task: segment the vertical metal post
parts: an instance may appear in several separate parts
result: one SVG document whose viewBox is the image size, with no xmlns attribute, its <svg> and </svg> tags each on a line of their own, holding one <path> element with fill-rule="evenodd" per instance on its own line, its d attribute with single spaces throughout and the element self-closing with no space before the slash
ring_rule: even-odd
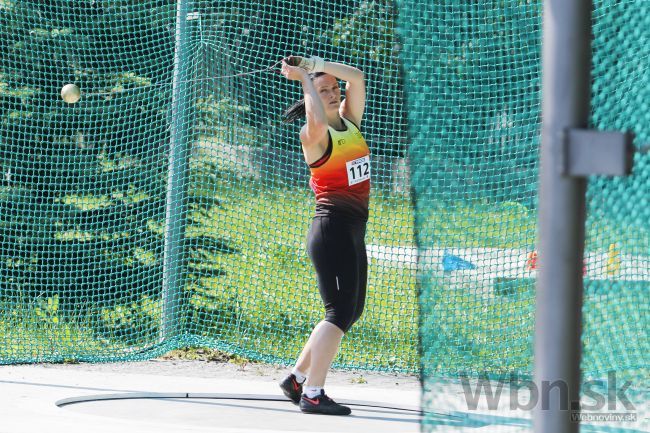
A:
<svg viewBox="0 0 650 433">
<path fill-rule="evenodd" d="M 189 55 L 191 30 L 188 21 L 191 0 L 178 0 L 177 5 L 174 66 L 171 113 L 170 147 L 169 151 L 164 244 L 163 273 L 163 308 L 162 339 L 178 336 L 180 330 L 181 316 L 183 309 L 183 274 L 185 266 L 185 253 L 183 249 L 183 240 L 185 235 L 187 206 L 187 188 L 189 172 L 190 142 L 190 118 L 192 101 L 189 81 L 190 69 Z"/>
<path fill-rule="evenodd" d="M 545 0 L 543 16 L 542 83 L 542 130 L 539 208 L 539 270 L 537 286 L 534 378 L 541 398 L 535 409 L 533 425 L 535 433 L 578 433 L 580 424 L 571 418 L 571 413 L 578 413 L 578 408 L 572 405 L 580 399 L 581 315 L 583 291 L 583 269 L 586 179 L 561 174 L 565 149 L 567 128 L 586 128 L 590 109 L 591 23 L 591 0 Z M 566 402 L 567 390 L 569 407 L 560 407 Z M 545 393 L 549 398 L 547 402 L 543 397 Z"/>
</svg>

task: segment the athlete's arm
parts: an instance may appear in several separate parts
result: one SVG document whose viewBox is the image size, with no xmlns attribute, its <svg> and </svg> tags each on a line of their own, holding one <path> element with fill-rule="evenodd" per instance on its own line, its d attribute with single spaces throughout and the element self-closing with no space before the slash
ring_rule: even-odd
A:
<svg viewBox="0 0 650 433">
<path fill-rule="evenodd" d="M 346 81 L 346 85 L 345 98 L 341 105 L 340 111 L 342 116 L 347 118 L 360 127 L 365 107 L 366 94 L 364 73 L 360 70 L 354 67 L 340 63 L 330 62 L 324 62 L 324 72 L 334 76 L 342 80 Z"/>
<path fill-rule="evenodd" d="M 320 145 L 324 143 L 328 130 L 328 120 L 322 102 L 310 77 L 305 72 L 304 77 L 301 81 L 303 89 L 305 102 L 306 122 L 305 126 L 302 128 L 300 136 L 302 143 L 307 146 Z"/>
<path fill-rule="evenodd" d="M 303 127 L 300 134 L 300 138 L 303 145 L 309 147 L 323 145 L 328 131 L 328 122 L 324 107 L 313 83 L 307 72 L 302 68 L 289 65 L 283 61 L 282 68 L 282 74 L 290 80 L 297 80 L 301 81 L 304 94 L 306 118 L 306 123 Z"/>
</svg>

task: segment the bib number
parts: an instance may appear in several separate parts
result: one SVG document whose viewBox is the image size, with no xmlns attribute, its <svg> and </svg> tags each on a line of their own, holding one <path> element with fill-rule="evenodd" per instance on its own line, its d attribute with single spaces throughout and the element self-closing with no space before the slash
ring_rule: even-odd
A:
<svg viewBox="0 0 650 433">
<path fill-rule="evenodd" d="M 354 160 L 346 162 L 347 173 L 348 177 L 348 185 L 354 185 L 363 181 L 370 179 L 370 160 L 369 156 L 365 156 Z"/>
</svg>

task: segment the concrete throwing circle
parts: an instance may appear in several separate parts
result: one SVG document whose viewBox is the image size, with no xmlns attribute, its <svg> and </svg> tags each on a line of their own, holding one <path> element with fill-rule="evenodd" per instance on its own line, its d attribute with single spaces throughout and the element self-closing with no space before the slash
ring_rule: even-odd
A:
<svg viewBox="0 0 650 433">
<path fill-rule="evenodd" d="M 405 432 L 419 432 L 422 415 L 420 408 L 404 405 L 384 404 L 380 402 L 353 400 L 339 400 L 338 402 L 351 407 L 353 413 L 349 416 L 318 416 L 314 418 L 304 414 L 286 398 L 273 395 L 210 393 L 121 393 L 80 396 L 62 399 L 55 403 L 58 407 L 90 415 L 164 423 L 168 425 L 238 429 L 239 428 L 252 432 L 276 431 L 299 432 L 317 431 L 354 432 L 400 433 Z"/>
</svg>

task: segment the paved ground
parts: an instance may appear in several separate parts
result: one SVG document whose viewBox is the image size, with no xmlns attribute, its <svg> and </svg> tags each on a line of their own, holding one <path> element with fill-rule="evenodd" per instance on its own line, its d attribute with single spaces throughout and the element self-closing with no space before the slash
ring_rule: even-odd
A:
<svg viewBox="0 0 650 433">
<path fill-rule="evenodd" d="M 287 370 L 278 367 L 259 365 L 238 366 L 226 363 L 159 361 L 116 364 L 41 365 L 0 366 L 0 433 L 63 432 L 67 433 L 186 432 L 272 433 L 277 432 L 418 432 L 420 423 L 419 406 L 420 393 L 417 379 L 409 376 L 344 373 L 333 374 L 326 389 L 338 402 L 372 402 L 380 407 L 353 405 L 353 417 L 333 417 L 304 415 L 292 404 L 281 396 L 277 383 Z M 99 398 L 133 396 L 152 397 L 157 393 L 169 398 L 151 398 L 104 400 L 63 404 L 80 397 L 95 396 Z M 266 396 L 267 401 L 211 398 L 223 394 Z"/>
<path fill-rule="evenodd" d="M 289 402 L 282 399 L 277 386 L 287 369 L 263 364 L 237 365 L 231 363 L 175 360 L 154 360 L 146 362 L 111 364 L 30 365 L 0 366 L 0 433 L 129 433 L 203 432 L 226 433 L 328 432 L 346 433 L 396 433 L 420 431 L 420 384 L 416 377 L 403 375 L 350 372 L 333 372 L 328 379 L 327 392 L 338 401 L 351 404 L 354 414 L 348 418 L 305 415 Z M 480 398 L 476 408 L 469 410 L 466 391 L 459 383 L 433 383 L 433 389 L 427 393 L 427 425 L 422 431 L 453 433 L 520 433 L 532 431 L 530 410 L 509 409 L 512 392 L 505 386 L 497 408 L 490 408 L 484 395 Z M 645 397 L 645 404 L 637 404 L 637 421 L 617 423 L 600 421 L 583 424 L 582 433 L 636 433 L 650 430 L 649 408 Z M 224 393 L 262 397 L 267 400 L 222 398 Z M 526 402 L 526 397 L 517 395 L 520 407 Z M 79 401 L 91 396 L 93 401 Z M 476 395 L 475 383 L 471 392 Z"/>
</svg>

